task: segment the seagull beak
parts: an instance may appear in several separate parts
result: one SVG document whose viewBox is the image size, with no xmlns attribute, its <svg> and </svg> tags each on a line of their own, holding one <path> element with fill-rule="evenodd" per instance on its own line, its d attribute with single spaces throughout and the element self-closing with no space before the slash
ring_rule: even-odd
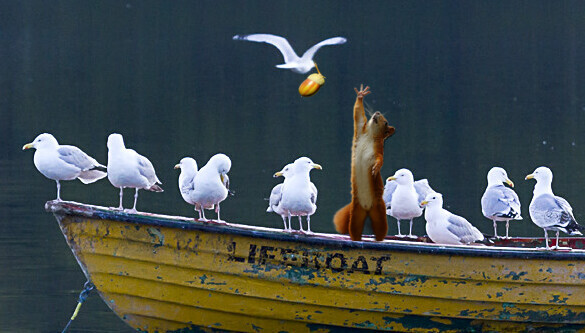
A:
<svg viewBox="0 0 585 333">
<path fill-rule="evenodd" d="M 223 184 L 224 181 L 224 177 L 223 173 L 220 173 L 220 179 Z"/>
<path fill-rule="evenodd" d="M 534 174 L 530 174 L 526 176 L 525 179 L 525 180 L 534 179 Z"/>
<path fill-rule="evenodd" d="M 180 164 L 176 164 L 174 167 L 174 169 L 180 169 Z"/>
<path fill-rule="evenodd" d="M 424 200 L 426 201 L 422 201 L 420 204 L 421 207 L 427 205 L 428 203 L 428 201 Z"/>
<path fill-rule="evenodd" d="M 276 172 L 273 176 L 274 178 L 283 176 L 283 174 L 280 170 L 279 172 Z"/>
<path fill-rule="evenodd" d="M 387 178 L 387 181 L 390 181 L 398 179 L 394 176 L 391 176 Z"/>
<path fill-rule="evenodd" d="M 311 166 L 315 169 L 322 170 L 322 166 L 318 164 L 314 164 Z"/>
<path fill-rule="evenodd" d="M 513 188 L 514 187 L 514 183 L 509 179 L 507 179 L 505 180 L 506 184 L 507 184 L 511 187 Z"/>
<path fill-rule="evenodd" d="M 25 144 L 22 149 L 25 150 L 29 149 L 34 148 L 34 144 L 32 143 L 27 143 L 29 144 Z"/>
</svg>

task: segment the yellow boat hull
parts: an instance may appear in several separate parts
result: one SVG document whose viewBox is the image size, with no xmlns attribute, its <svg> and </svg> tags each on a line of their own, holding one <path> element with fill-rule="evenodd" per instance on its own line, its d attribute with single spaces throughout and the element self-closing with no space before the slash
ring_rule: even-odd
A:
<svg viewBox="0 0 585 333">
<path fill-rule="evenodd" d="M 335 332 L 349 328 L 384 331 L 418 332 L 446 332 L 477 331 L 522 332 L 538 329 L 567 329 L 585 332 L 585 250 L 554 252 L 523 248 L 503 248 L 471 246 L 452 246 L 388 240 L 383 242 L 353 242 L 344 236 L 321 234 L 305 235 L 285 233 L 281 230 L 229 224 L 195 222 L 191 219 L 149 214 L 129 214 L 81 204 L 48 202 L 47 209 L 55 214 L 68 243 L 86 276 L 93 282 L 101 297 L 120 318 L 139 331 L 152 332 L 212 330 L 258 332 Z"/>
</svg>

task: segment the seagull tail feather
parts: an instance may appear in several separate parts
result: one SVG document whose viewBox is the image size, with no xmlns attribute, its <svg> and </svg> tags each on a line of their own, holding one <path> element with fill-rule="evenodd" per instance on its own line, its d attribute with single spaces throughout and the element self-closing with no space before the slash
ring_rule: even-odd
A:
<svg viewBox="0 0 585 333">
<path fill-rule="evenodd" d="M 164 191 L 161 187 L 156 184 L 153 185 L 149 188 L 147 190 L 155 192 L 162 192 Z"/>
<path fill-rule="evenodd" d="M 83 171 L 78 177 L 78 178 L 82 183 L 87 184 L 95 182 L 107 176 L 107 173 L 103 171 L 97 169 L 93 169 L 91 170 Z"/>
</svg>

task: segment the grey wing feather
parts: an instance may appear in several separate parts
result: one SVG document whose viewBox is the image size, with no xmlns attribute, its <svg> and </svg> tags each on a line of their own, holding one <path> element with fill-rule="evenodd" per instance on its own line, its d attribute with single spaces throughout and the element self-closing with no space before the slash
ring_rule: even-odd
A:
<svg viewBox="0 0 585 333">
<path fill-rule="evenodd" d="M 395 181 L 387 181 L 385 185 L 383 195 L 383 199 L 386 205 L 386 208 L 390 208 L 390 205 L 394 191 L 396 190 L 397 184 Z"/>
<path fill-rule="evenodd" d="M 311 196 L 311 202 L 314 204 L 316 204 L 317 199 L 318 191 L 315 185 L 311 182 L 310 184 L 312 193 Z"/>
<path fill-rule="evenodd" d="M 489 218 L 496 217 L 505 217 L 521 219 L 520 201 L 516 193 L 512 190 L 502 185 L 494 186 L 487 188 L 481 200 L 482 209 L 483 215 Z"/>
<path fill-rule="evenodd" d="M 419 203 L 423 201 L 429 193 L 433 193 L 435 192 L 430 186 L 427 179 L 420 179 L 422 180 L 415 181 L 414 184 L 415 189 L 418 195 L 418 201 Z"/>
<path fill-rule="evenodd" d="M 483 239 L 483 236 L 479 230 L 472 225 L 464 218 L 455 214 L 451 214 L 448 219 L 449 225 L 447 228 L 449 231 L 459 238 L 461 242 L 466 243 L 471 243 Z"/>
<path fill-rule="evenodd" d="M 57 150 L 60 159 L 79 168 L 83 171 L 87 171 L 96 167 L 105 167 L 97 162 L 96 160 L 89 156 L 80 149 L 78 147 L 66 145 L 62 145 Z"/>
<path fill-rule="evenodd" d="M 274 211 L 273 206 L 278 206 L 281 200 L 282 196 L 282 189 L 283 185 L 282 183 L 277 185 L 272 189 L 269 200 L 269 206 L 267 210 L 268 212 L 272 212 Z"/>
<path fill-rule="evenodd" d="M 161 183 L 157 177 L 152 163 L 145 157 L 137 153 L 136 153 L 138 161 L 139 169 L 140 174 L 146 178 L 151 182 L 154 184 L 155 183 Z"/>
<path fill-rule="evenodd" d="M 533 217 L 533 222 L 542 228 L 558 226 L 566 226 L 571 221 L 572 215 L 572 210 L 569 204 L 564 199 L 550 195 L 541 195 L 534 199 L 530 206 L 531 217 Z M 564 206 L 570 210 L 563 209 L 563 206 Z"/>
<path fill-rule="evenodd" d="M 253 34 L 249 35 L 237 35 L 232 38 L 235 40 L 244 40 L 256 42 L 261 42 L 270 44 L 276 47 L 282 53 L 285 63 L 287 63 L 296 60 L 298 57 L 289 43 L 285 38 L 279 36 L 268 34 Z"/>
<path fill-rule="evenodd" d="M 573 211 L 573 210 L 571 206 L 568 202 L 568 201 L 561 197 L 557 196 L 554 197 L 555 200 L 562 210 L 566 212 L 571 215 L 571 216 L 574 220 Z"/>
<path fill-rule="evenodd" d="M 322 41 L 316 44 L 311 47 L 304 53 L 302 57 L 305 58 L 312 59 L 315 53 L 322 47 L 328 45 L 333 45 L 344 44 L 347 40 L 346 38 L 342 37 L 334 37 Z"/>
</svg>

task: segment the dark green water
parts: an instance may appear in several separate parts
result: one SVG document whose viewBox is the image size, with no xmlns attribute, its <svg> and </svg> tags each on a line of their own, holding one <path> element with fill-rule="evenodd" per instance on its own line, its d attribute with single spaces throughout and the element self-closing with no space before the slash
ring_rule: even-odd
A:
<svg viewBox="0 0 585 333">
<path fill-rule="evenodd" d="M 231 184 L 236 193 L 221 205 L 224 220 L 281 228 L 281 218 L 265 213 L 266 198 L 276 183 L 271 174 L 300 156 L 309 156 L 325 170 L 312 172 L 312 179 L 319 189 L 318 211 L 312 219 L 315 231 L 333 232 L 331 218 L 335 210 L 349 201 L 349 166 L 352 126 L 353 87 L 365 82 L 374 93 L 366 98 L 372 109 L 383 112 L 398 132 L 386 142 L 384 177 L 405 166 L 418 178 L 428 178 L 434 189 L 443 193 L 449 210 L 464 216 L 484 232 L 491 232 L 491 223 L 481 215 L 480 200 L 486 184 L 485 174 L 493 166 L 503 166 L 514 183 L 522 201 L 525 220 L 510 227 L 513 235 L 541 235 L 542 231 L 530 222 L 527 209 L 534 183 L 522 179 L 540 165 L 549 166 L 555 174 L 554 191 L 572 202 L 578 222 L 584 218 L 585 150 L 585 2 L 569 1 L 427 1 L 357 2 L 269 1 L 225 2 L 199 1 L 0 1 L 0 214 L 4 232 L 0 233 L 0 327 L 7 332 L 56 332 L 64 328 L 85 279 L 51 215 L 44 212 L 43 203 L 55 197 L 55 184 L 35 170 L 31 151 L 21 152 L 21 147 L 43 131 L 53 133 L 62 144 L 75 144 L 103 163 L 107 162 L 106 138 L 111 132 L 123 133 L 127 146 L 149 157 L 164 185 L 165 193 L 140 193 L 138 210 L 190 216 L 193 209 L 182 201 L 177 188 L 178 172 L 172 168 L 183 156 L 193 156 L 201 166 L 216 152 L 226 153 L 232 158 Z M 258 32 L 286 35 L 298 54 L 327 37 L 346 36 L 348 44 L 322 48 L 314 58 L 328 81 L 314 97 L 302 99 L 296 89 L 306 76 L 273 67 L 283 61 L 277 50 L 269 45 L 232 41 L 232 35 Z M 73 327 L 76 332 L 130 331 L 95 295 L 86 303 Z M 109 206 L 117 205 L 119 192 L 104 179 L 96 184 L 63 183 L 62 199 Z M 414 224 L 417 234 L 425 231 L 422 217 Z M 396 233 L 395 221 L 390 219 L 390 233 Z M 125 205 L 130 207 L 132 194 L 128 190 Z"/>
</svg>

